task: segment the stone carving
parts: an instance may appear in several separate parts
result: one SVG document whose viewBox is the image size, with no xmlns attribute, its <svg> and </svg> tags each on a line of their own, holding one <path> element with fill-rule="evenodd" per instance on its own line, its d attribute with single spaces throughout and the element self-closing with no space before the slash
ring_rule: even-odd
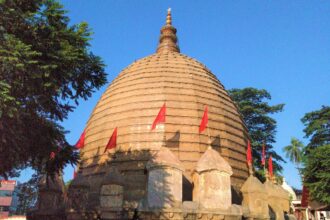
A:
<svg viewBox="0 0 330 220">
<path fill-rule="evenodd" d="M 100 205 L 101 203 L 101 208 L 122 208 L 123 204 L 123 186 L 122 186 L 110 184 L 108 185 L 103 185 L 101 191 L 101 198 Z"/>
<path fill-rule="evenodd" d="M 148 162 L 147 166 L 148 174 L 147 194 L 148 208 L 166 208 L 177 207 L 182 205 L 182 175 L 183 169 L 181 163 L 171 151 L 165 147 L 161 147 L 154 157 Z"/>
<path fill-rule="evenodd" d="M 68 206 L 69 208 L 77 211 L 81 211 L 84 210 L 87 205 L 88 195 L 88 191 L 87 189 L 79 188 L 75 187 L 74 189 L 73 187 L 69 190 L 68 194 L 69 198 L 68 202 Z"/>
<path fill-rule="evenodd" d="M 102 183 L 100 195 L 100 202 L 101 208 L 111 208 L 120 209 L 120 211 L 123 207 L 123 201 L 124 183 L 124 179 L 120 173 L 118 171 L 116 167 L 112 166 L 109 170 Z"/>
<path fill-rule="evenodd" d="M 268 203 L 264 201 L 267 201 L 267 192 L 264 185 L 255 177 L 251 174 L 250 176 L 243 185 L 241 189 L 241 191 L 243 194 L 243 200 L 242 204 L 244 208 L 247 208 L 248 213 L 244 213 L 244 216 L 248 218 L 268 219 L 269 217 Z"/>
<path fill-rule="evenodd" d="M 68 192 L 68 205 L 69 210 L 73 211 L 80 212 L 86 209 L 87 205 L 88 198 L 88 194 L 90 187 L 88 181 L 87 183 L 87 178 L 83 178 L 82 175 L 81 171 L 80 171 L 77 176 L 72 182 L 69 187 Z"/>
<path fill-rule="evenodd" d="M 193 194 L 193 201 L 198 202 L 202 208 L 211 209 L 221 209 L 226 210 L 230 208 L 231 204 L 231 186 L 230 177 L 232 174 L 232 170 L 229 164 L 226 160 L 222 158 L 218 152 L 209 147 L 203 155 L 198 162 L 193 174 L 193 181 L 194 185 Z"/>
<path fill-rule="evenodd" d="M 62 177 L 62 175 L 58 175 L 56 174 L 53 178 L 49 176 L 47 177 L 45 176 L 40 180 L 39 185 L 39 209 L 47 209 L 50 207 L 58 207 L 63 206 L 63 201 L 64 185 Z"/>
<path fill-rule="evenodd" d="M 280 186 L 275 184 L 270 181 L 266 181 L 264 184 L 266 190 L 268 195 L 268 203 L 270 207 L 270 208 L 274 213 L 276 217 L 276 220 L 284 220 L 284 211 L 288 212 L 289 210 L 289 196 L 287 192 Z"/>
<path fill-rule="evenodd" d="M 123 175 L 119 172 L 116 166 L 113 163 L 108 170 L 107 174 L 104 177 L 101 183 L 100 192 L 100 198 L 99 196 L 100 203 L 101 219 L 124 219 L 122 212 L 124 203 L 124 199 L 125 179 Z"/>
<path fill-rule="evenodd" d="M 249 176 L 244 153 L 248 132 L 235 104 L 229 97 L 224 87 L 205 65 L 181 53 L 177 44 L 176 30 L 171 23 L 171 15 L 169 12 L 166 24 L 161 30 L 160 43 L 156 53 L 135 62 L 123 70 L 110 85 L 96 106 L 85 128 L 86 134 L 85 146 L 81 153 L 81 168 L 85 171 L 79 174 L 68 189 L 67 211 L 62 215 L 68 220 L 95 219 L 174 219 L 178 220 L 189 219 L 212 219 L 237 220 L 242 218 L 242 208 L 231 204 L 232 199 L 231 188 L 236 189 L 240 188 Z M 46 191 L 40 193 L 39 210 L 45 210 L 43 217 L 38 211 L 38 220 L 48 220 L 54 216 L 51 212 L 61 205 L 63 191 Z M 150 131 L 151 124 L 164 100 L 168 109 L 168 119 L 154 131 Z M 205 105 L 209 106 L 210 125 L 208 129 L 208 135 L 201 135 L 197 127 Z M 118 127 L 117 146 L 115 151 L 103 152 L 104 148 L 114 127 Z M 115 170 L 108 172 L 107 163 L 117 163 L 123 175 Z M 220 135 L 221 139 L 221 155 L 209 147 L 211 138 L 213 147 L 220 149 Z M 183 186 L 185 186 L 184 198 L 190 202 L 182 203 Z M 284 203 L 274 208 L 284 211 Z M 262 200 L 257 200 L 251 205 L 258 206 Z M 168 149 L 162 146 L 167 146 L 177 154 L 178 158 Z M 190 177 L 193 171 L 193 185 Z M 156 156 L 149 157 L 157 150 Z M 276 204 L 275 198 L 271 205 Z M 123 176 L 125 181 L 119 181 Z M 191 194 L 193 189 L 193 202 Z M 233 167 L 229 166 L 227 160 Z"/>
<path fill-rule="evenodd" d="M 27 215 L 29 220 L 37 220 L 41 219 L 48 220 L 50 219 L 55 220 L 60 220 L 64 218 L 64 183 L 61 174 L 55 174 L 54 178 L 46 175 L 42 177 L 39 183 L 39 190 L 38 201 L 36 210 L 31 210 Z"/>
<path fill-rule="evenodd" d="M 285 190 L 281 185 L 275 184 L 276 189 L 277 188 L 279 193 L 278 194 L 278 201 L 281 205 L 281 207 L 285 213 L 286 212 L 289 213 L 290 209 L 290 196 L 288 192 L 288 191 Z"/>
</svg>

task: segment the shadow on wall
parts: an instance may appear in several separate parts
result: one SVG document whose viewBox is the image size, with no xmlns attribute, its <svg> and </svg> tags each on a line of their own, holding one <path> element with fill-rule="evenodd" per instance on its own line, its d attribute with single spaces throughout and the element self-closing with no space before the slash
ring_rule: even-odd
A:
<svg viewBox="0 0 330 220">
<path fill-rule="evenodd" d="M 182 201 L 191 201 L 193 200 L 192 196 L 193 192 L 193 183 L 191 183 L 183 174 L 182 187 Z"/>
<path fill-rule="evenodd" d="M 193 183 L 184 175 L 182 175 L 182 201 L 192 201 Z M 166 140 L 166 147 L 170 149 L 171 150 L 179 151 L 180 144 L 180 140 L 181 134 L 179 130 L 177 130 L 174 135 L 170 138 Z"/>
<path fill-rule="evenodd" d="M 268 206 L 269 210 L 269 214 L 270 220 L 276 220 L 276 214 L 272 207 L 270 206 Z"/>
<path fill-rule="evenodd" d="M 241 205 L 242 203 L 243 197 L 241 191 L 240 193 L 240 189 L 236 188 L 238 187 L 231 186 L 232 201 L 232 205 L 233 204 Z"/>
<path fill-rule="evenodd" d="M 182 174 L 179 176 L 175 169 L 167 164 L 162 164 L 161 160 L 157 159 L 157 151 L 143 150 L 111 153 L 111 151 L 107 153 L 109 157 L 108 161 L 102 163 L 100 155 L 102 149 L 99 147 L 93 156 L 92 166 L 86 167 L 85 161 L 81 161 L 81 165 L 86 171 L 88 168 L 88 173 L 84 173 L 83 181 L 87 182 L 89 186 L 88 199 L 80 211 L 89 212 L 88 216 L 94 216 L 102 210 L 99 209 L 122 209 L 122 211 L 134 211 L 135 209 L 144 210 L 151 208 L 161 209 L 178 206 L 178 200 L 181 200 L 182 191 L 178 197 L 178 188 L 182 188 L 182 183 L 178 179 L 182 178 Z M 111 172 L 113 167 L 117 168 L 119 176 L 123 179 L 122 190 L 117 186 L 119 183 L 115 181 L 117 177 L 113 176 Z M 105 179 L 107 179 L 108 189 L 113 192 L 104 193 L 100 193 Z M 81 204 L 81 198 L 69 198 Z M 109 181 L 109 177 L 113 178 L 114 182 Z M 152 163 L 152 167 L 146 165 Z"/>
<path fill-rule="evenodd" d="M 220 143 L 220 135 L 217 135 L 217 137 L 216 135 L 214 139 L 211 143 L 211 145 L 213 149 L 220 153 L 221 152 L 220 149 L 221 151 L 220 146 L 221 146 Z"/>
<path fill-rule="evenodd" d="M 181 207 L 182 203 L 182 181 L 183 167 L 181 163 L 177 157 L 173 153 L 169 148 L 165 147 L 161 147 L 159 151 L 148 161 L 147 165 L 148 173 L 147 198 L 148 208 L 158 209 L 169 208 L 177 207 L 177 208 Z"/>
<path fill-rule="evenodd" d="M 175 148 L 179 149 L 180 141 L 181 134 L 179 130 L 177 130 L 173 136 L 173 137 L 170 138 L 166 140 L 166 147 L 171 148 Z"/>
<path fill-rule="evenodd" d="M 83 207 L 79 208 L 84 212 L 89 212 L 91 216 L 108 210 L 115 209 L 122 213 L 133 212 L 137 209 L 140 211 L 154 209 L 161 211 L 168 208 L 180 208 L 183 201 L 192 201 L 193 185 L 189 179 L 183 175 L 183 170 L 179 168 L 181 163 L 173 152 L 179 149 L 181 133 L 178 129 L 173 136 L 166 140 L 165 147 L 161 147 L 161 151 L 153 151 L 149 149 L 133 150 L 124 152 L 111 150 L 105 153 L 103 147 L 99 147 L 89 158 L 91 165 L 87 166 L 86 159 L 81 162 L 81 166 L 85 167 L 83 173 L 83 181 L 87 182 L 89 186 L 87 200 Z M 234 204 L 241 204 L 241 196 L 236 190 L 232 188 L 232 199 Z M 213 140 L 211 145 L 214 150 L 220 153 L 220 136 L 218 135 Z M 78 203 L 82 203 L 81 198 L 70 198 L 75 199 Z M 81 158 L 86 158 L 88 151 Z M 114 166 L 118 172 L 113 171 Z M 100 157 L 103 153 L 105 155 Z"/>
</svg>

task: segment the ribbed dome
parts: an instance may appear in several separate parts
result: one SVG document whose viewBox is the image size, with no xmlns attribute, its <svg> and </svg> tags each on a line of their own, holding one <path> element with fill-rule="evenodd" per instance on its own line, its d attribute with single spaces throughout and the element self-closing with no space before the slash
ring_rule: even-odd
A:
<svg viewBox="0 0 330 220">
<path fill-rule="evenodd" d="M 180 53 L 176 43 L 176 30 L 168 22 L 162 29 L 158 52 L 137 61 L 125 68 L 109 86 L 97 104 L 88 122 L 86 129 L 85 147 L 82 151 L 82 158 L 84 170 L 84 175 L 94 174 L 98 172 L 103 172 L 99 165 L 113 159 L 110 155 L 116 151 L 116 160 L 123 163 L 121 170 L 129 172 L 133 170 L 144 169 L 145 163 L 148 159 L 145 155 L 141 157 L 120 159 L 122 154 L 126 156 L 132 152 L 155 151 L 164 146 L 170 149 L 184 165 L 186 178 L 190 179 L 191 173 L 195 167 L 197 162 L 207 149 L 209 140 L 206 132 L 199 134 L 199 126 L 206 104 L 209 109 L 209 121 L 208 125 L 212 146 L 229 162 L 233 169 L 232 181 L 234 185 L 241 186 L 248 176 L 245 153 L 246 139 L 247 132 L 235 105 L 218 79 L 202 64 L 194 59 Z M 157 126 L 155 130 L 151 131 L 151 126 L 160 109 L 166 102 L 166 124 Z M 102 153 L 115 127 L 118 127 L 117 148 L 109 153 Z"/>
</svg>

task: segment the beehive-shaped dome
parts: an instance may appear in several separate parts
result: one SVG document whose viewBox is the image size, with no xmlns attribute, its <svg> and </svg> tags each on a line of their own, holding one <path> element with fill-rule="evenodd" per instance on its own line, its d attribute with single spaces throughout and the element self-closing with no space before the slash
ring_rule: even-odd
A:
<svg viewBox="0 0 330 220">
<path fill-rule="evenodd" d="M 82 166 L 84 175 L 90 175 L 104 172 L 101 165 L 110 160 L 117 163 L 120 170 L 129 178 L 133 175 L 132 179 L 135 183 L 141 181 L 141 189 L 145 179 L 143 171 L 147 162 L 160 147 L 168 147 L 182 163 L 185 169 L 185 182 L 190 181 L 191 174 L 200 158 L 210 144 L 229 162 L 233 170 L 232 183 L 240 187 L 248 177 L 248 170 L 245 157 L 247 132 L 239 112 L 220 81 L 201 63 L 181 53 L 177 44 L 176 30 L 171 23 L 171 17 L 169 12 L 166 24 L 161 30 L 160 42 L 156 53 L 136 61 L 123 70 L 109 86 L 97 104 L 86 126 L 85 146 L 82 150 Z M 166 102 L 166 122 L 159 125 L 151 132 L 151 126 L 160 109 Z M 104 149 L 116 126 L 118 131 L 116 148 L 104 153 Z M 199 127 L 205 106 L 208 106 L 208 130 L 199 134 Z"/>
</svg>

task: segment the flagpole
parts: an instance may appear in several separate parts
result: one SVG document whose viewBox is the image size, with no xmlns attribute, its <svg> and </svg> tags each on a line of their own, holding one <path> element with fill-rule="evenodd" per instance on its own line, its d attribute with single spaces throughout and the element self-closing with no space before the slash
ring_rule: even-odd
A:
<svg viewBox="0 0 330 220">
<path fill-rule="evenodd" d="M 166 120 L 165 122 L 166 114 L 166 102 L 165 100 L 163 105 L 164 106 L 162 106 L 153 122 L 151 129 L 152 132 L 155 128 L 157 132 L 157 136 L 160 135 L 161 135 L 161 131 L 158 125 L 159 124 L 163 124 L 163 137 L 162 142 L 160 146 L 161 147 L 166 147 Z"/>
<path fill-rule="evenodd" d="M 209 127 L 208 118 L 208 106 L 206 105 L 204 109 L 204 111 L 201 122 L 199 128 L 199 132 L 200 134 L 206 131 L 205 130 L 205 129 L 207 130 L 208 144 L 207 144 L 209 149 L 210 146 L 211 148 L 211 143 Z M 201 151 L 201 148 L 200 149 Z"/>
<path fill-rule="evenodd" d="M 266 177 L 266 147 L 265 142 L 263 147 L 264 147 L 263 164 L 264 174 Z"/>
<path fill-rule="evenodd" d="M 266 177 L 266 147 L 265 140 L 262 146 L 262 155 L 263 169 L 265 177 Z"/>
<path fill-rule="evenodd" d="M 163 133 L 164 131 L 163 136 L 163 143 L 164 141 L 163 146 L 166 147 L 166 135 L 165 122 L 164 124 L 164 128 Z"/>
<path fill-rule="evenodd" d="M 264 175 L 266 174 L 265 171 L 266 173 L 265 163 L 265 161 L 263 165 Z"/>
<path fill-rule="evenodd" d="M 206 124 L 207 128 L 208 142 L 208 147 L 211 147 L 211 141 L 209 127 L 208 111 L 207 105 L 206 104 L 207 111 L 206 109 L 207 113 L 207 126 Z"/>
<path fill-rule="evenodd" d="M 208 141 L 208 144 L 211 148 L 211 141 L 210 137 L 209 126 L 207 125 Z"/>
<path fill-rule="evenodd" d="M 166 119 L 163 124 L 164 126 L 164 128 L 163 133 L 164 131 L 163 136 L 163 140 L 164 144 L 163 144 L 165 148 L 166 146 Z M 165 99 L 164 104 L 166 107 L 166 101 Z M 166 110 L 165 112 L 165 119 L 166 117 Z"/>
<path fill-rule="evenodd" d="M 252 176 L 253 174 L 253 163 L 252 154 L 251 143 L 249 139 L 248 139 L 246 155 L 247 156 L 247 160 L 249 175 Z"/>
</svg>

